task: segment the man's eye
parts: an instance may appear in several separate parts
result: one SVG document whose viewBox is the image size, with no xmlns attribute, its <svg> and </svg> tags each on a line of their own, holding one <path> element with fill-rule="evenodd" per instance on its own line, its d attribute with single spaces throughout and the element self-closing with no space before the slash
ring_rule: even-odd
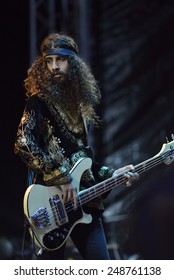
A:
<svg viewBox="0 0 174 280">
<path fill-rule="evenodd" d="M 64 61 L 65 59 L 65 57 L 59 57 L 58 60 L 60 61 Z"/>
</svg>

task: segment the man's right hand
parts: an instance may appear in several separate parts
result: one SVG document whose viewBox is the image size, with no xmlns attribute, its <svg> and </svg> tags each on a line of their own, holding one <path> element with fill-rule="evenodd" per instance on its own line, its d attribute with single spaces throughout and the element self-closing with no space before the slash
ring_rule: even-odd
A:
<svg viewBox="0 0 174 280">
<path fill-rule="evenodd" d="M 65 185 L 60 185 L 60 187 L 63 193 L 63 202 L 66 203 L 70 201 L 72 197 L 74 201 L 74 209 L 78 208 L 77 207 L 77 189 L 72 182 L 71 183 L 63 184 Z"/>
</svg>

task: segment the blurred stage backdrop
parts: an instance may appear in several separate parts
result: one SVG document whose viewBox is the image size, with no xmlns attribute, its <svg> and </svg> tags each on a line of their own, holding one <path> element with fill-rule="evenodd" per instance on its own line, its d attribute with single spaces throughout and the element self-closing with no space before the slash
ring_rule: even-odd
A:
<svg viewBox="0 0 174 280">
<path fill-rule="evenodd" d="M 174 131 L 174 34 L 173 30 L 174 22 L 174 1 L 150 0 L 94 0 L 73 0 L 43 1 L 39 0 L 11 1 L 6 0 L 1 11 L 1 127 L 1 188 L 0 203 L 1 207 L 0 216 L 1 223 L 0 240 L 0 259 L 22 259 L 21 251 L 23 239 L 23 196 L 26 189 L 26 180 L 27 172 L 20 160 L 13 152 L 14 141 L 18 124 L 20 120 L 25 102 L 23 83 L 28 68 L 39 51 L 39 45 L 44 36 L 53 31 L 59 32 L 63 31 L 73 36 L 80 46 L 80 52 L 85 61 L 90 64 L 102 90 L 103 100 L 98 112 L 103 121 L 102 126 L 92 131 L 90 138 L 95 147 L 96 159 L 115 168 L 131 163 L 135 165 L 157 154 L 161 149 L 167 138 L 171 141 L 171 135 Z M 168 166 L 163 163 L 142 174 L 139 181 L 130 188 L 118 187 L 113 190 L 105 201 L 105 210 L 103 217 L 111 258 L 116 259 L 174 259 L 174 163 Z M 67 259 L 80 258 L 72 243 L 68 240 Z M 26 234 L 26 240 L 23 252 L 25 258 L 33 258 L 30 243 L 30 239 Z"/>
</svg>

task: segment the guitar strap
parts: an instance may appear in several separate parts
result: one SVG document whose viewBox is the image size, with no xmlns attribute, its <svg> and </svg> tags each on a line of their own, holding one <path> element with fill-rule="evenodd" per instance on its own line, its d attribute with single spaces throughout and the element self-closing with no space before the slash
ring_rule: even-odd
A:
<svg viewBox="0 0 174 280">
<path fill-rule="evenodd" d="M 32 172 L 31 168 L 28 168 L 27 182 L 27 186 L 29 186 L 34 183 L 34 179 L 35 175 L 33 171 Z"/>
</svg>

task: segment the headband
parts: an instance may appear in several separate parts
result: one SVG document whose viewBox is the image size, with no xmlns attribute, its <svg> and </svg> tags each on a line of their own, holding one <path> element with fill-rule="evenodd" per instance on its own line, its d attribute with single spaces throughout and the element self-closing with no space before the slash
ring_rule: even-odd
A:
<svg viewBox="0 0 174 280">
<path fill-rule="evenodd" d="M 75 52 L 68 49 L 62 48 L 53 48 L 48 50 L 47 50 L 43 52 L 43 56 L 45 57 L 50 55 L 54 55 L 67 56 L 72 56 L 77 54 Z"/>
</svg>

